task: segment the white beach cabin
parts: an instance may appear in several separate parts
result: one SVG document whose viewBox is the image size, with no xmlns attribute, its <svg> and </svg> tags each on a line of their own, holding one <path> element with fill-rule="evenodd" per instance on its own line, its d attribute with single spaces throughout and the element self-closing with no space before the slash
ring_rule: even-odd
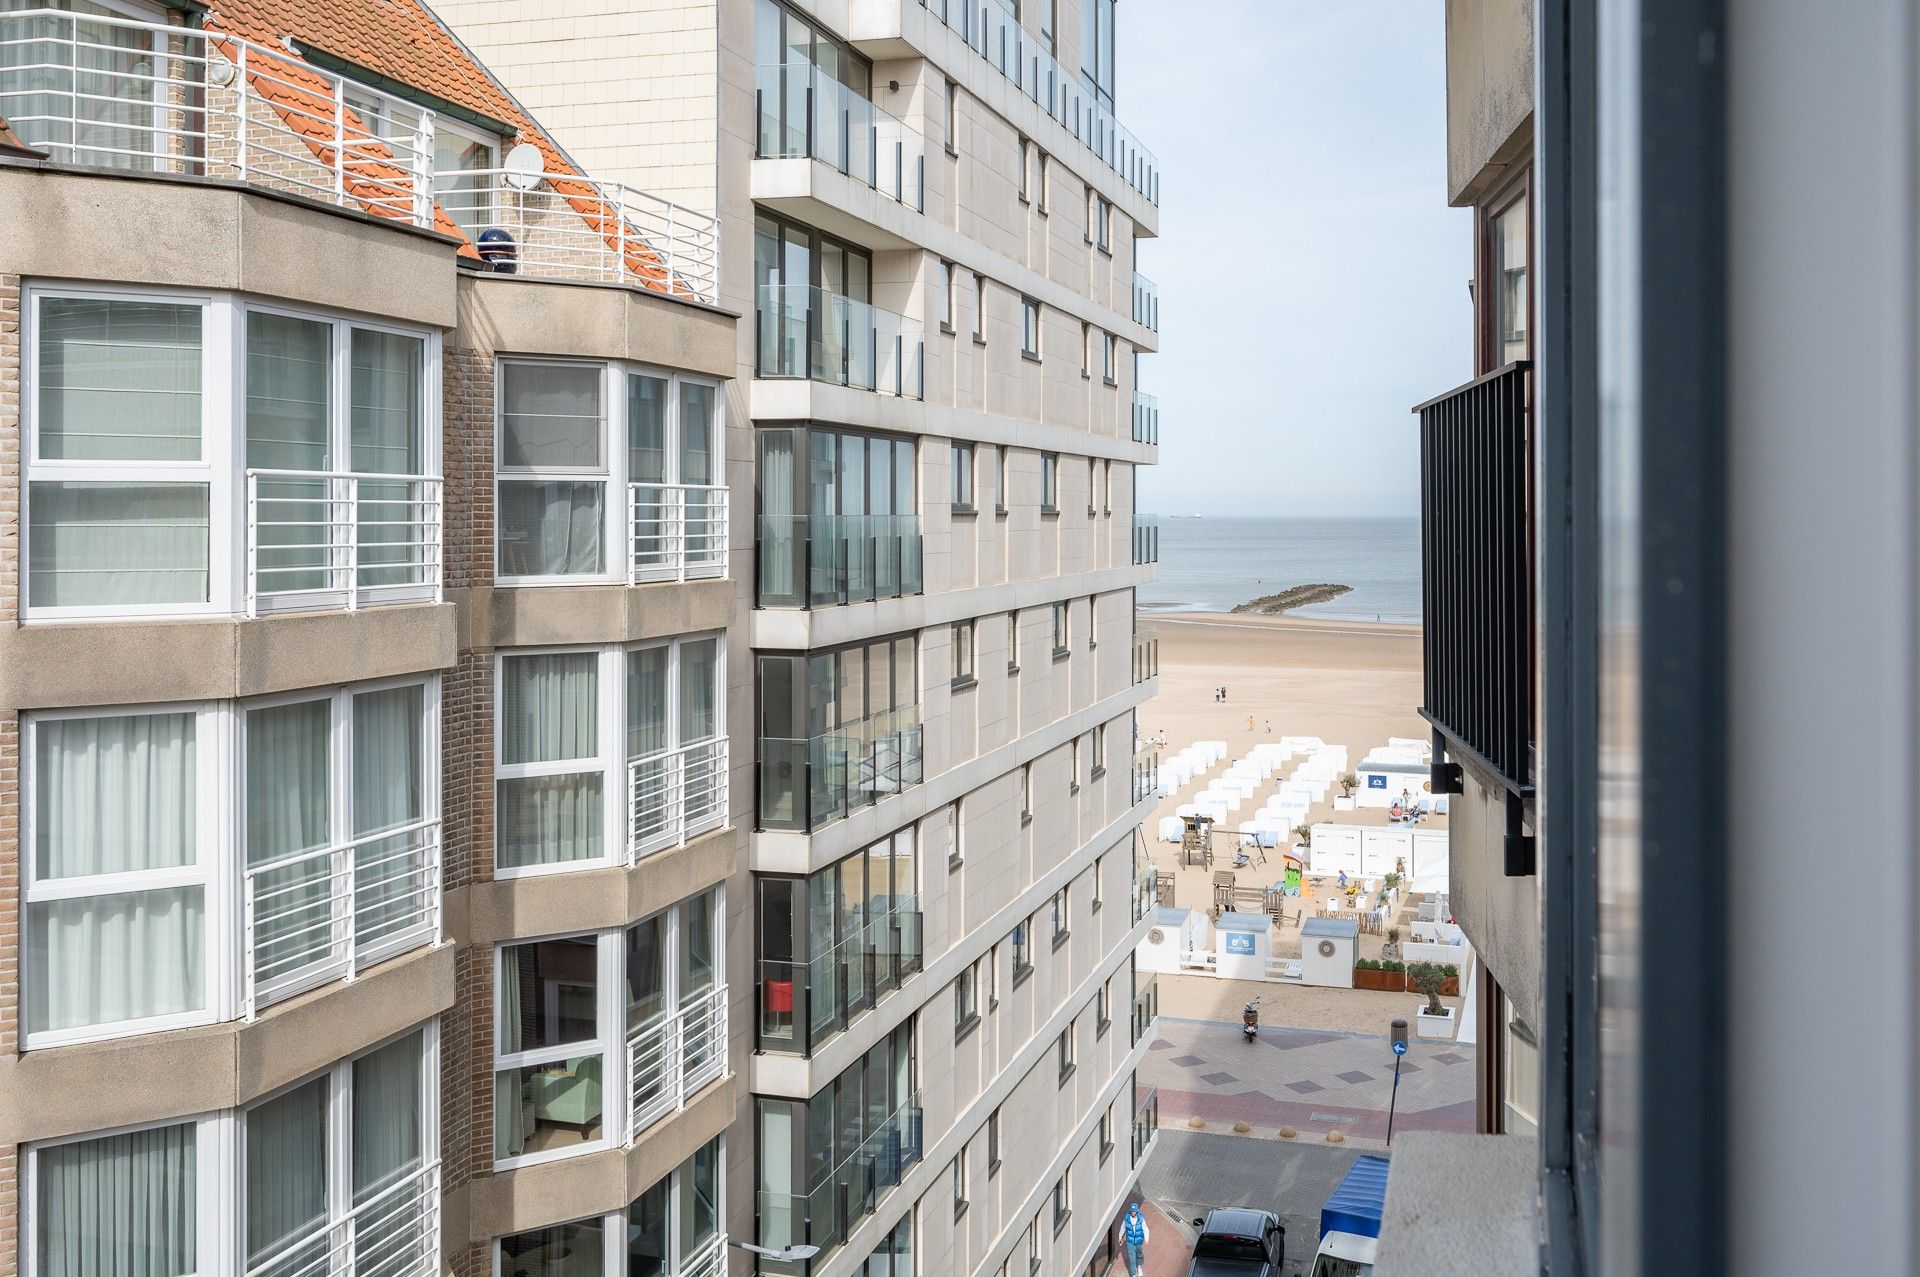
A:
<svg viewBox="0 0 1920 1277">
<path fill-rule="evenodd" d="M 1266 913 L 1223 911 L 1214 925 L 1214 949 L 1216 957 L 1216 974 L 1226 978 L 1256 980 L 1265 980 L 1271 951 L 1272 920 Z"/>
<path fill-rule="evenodd" d="M 1308 917 L 1302 927 L 1301 983 L 1323 987 L 1351 988 L 1357 948 L 1358 923 L 1350 918 Z"/>
<path fill-rule="evenodd" d="M 1137 970 L 1172 973 L 1184 970 L 1183 964 L 1195 961 L 1193 955 L 1205 952 L 1208 923 L 1204 915 L 1192 909 L 1161 907 L 1154 910 L 1151 927 L 1136 952 Z"/>
<path fill-rule="evenodd" d="M 1386 809 L 1399 801 L 1403 791 L 1416 801 L 1430 788 L 1431 766 L 1421 762 L 1370 755 L 1354 768 L 1358 783 L 1355 796 L 1358 807 Z"/>
<path fill-rule="evenodd" d="M 1307 869 L 1311 876 L 1333 878 L 1343 871 L 1351 878 L 1359 876 L 1362 870 L 1362 828 L 1357 826 L 1319 824 L 1312 826 Z"/>
</svg>

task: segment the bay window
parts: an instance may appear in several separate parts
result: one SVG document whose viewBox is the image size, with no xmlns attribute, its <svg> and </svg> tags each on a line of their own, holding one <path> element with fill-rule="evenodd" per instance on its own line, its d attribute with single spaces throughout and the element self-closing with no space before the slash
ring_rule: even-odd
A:
<svg viewBox="0 0 1920 1277">
<path fill-rule="evenodd" d="M 24 718 L 22 782 L 24 934 L 22 980 L 28 1049 L 252 1016 L 267 1004 L 438 939 L 441 895 L 438 784 L 438 682 L 430 677 L 233 703 L 39 713 Z M 238 792 L 237 820 L 227 819 L 226 805 Z"/>
<path fill-rule="evenodd" d="M 430 1022 L 240 1110 L 28 1146 L 24 1151 L 23 1271 L 31 1274 L 126 1273 L 301 1277 L 317 1271 L 424 1272 L 439 1258 L 438 1044 L 436 1026 Z"/>
<path fill-rule="evenodd" d="M 722 898 L 718 886 L 621 930 L 566 936 L 498 946 L 495 971 L 494 1120 L 495 1162 L 502 1168 L 574 1155 L 633 1138 L 662 1117 L 683 1107 L 689 1097 L 726 1071 L 726 990 L 718 968 Z"/>
<path fill-rule="evenodd" d="M 915 442 L 909 438 L 867 434 L 819 424 L 764 428 L 756 431 L 759 457 L 758 607 L 831 606 L 918 594 L 923 590 L 923 545 L 918 505 Z"/>
<path fill-rule="evenodd" d="M 726 1271 L 726 1240 L 723 1234 L 722 1141 L 719 1136 L 702 1146 L 621 1212 L 558 1224 L 498 1239 L 495 1277 L 722 1277 Z"/>
<path fill-rule="evenodd" d="M 498 662 L 495 874 L 501 877 L 622 863 L 686 841 L 725 823 L 728 817 L 723 650 L 720 636 L 706 634 L 634 646 L 502 653 Z"/>
<path fill-rule="evenodd" d="M 437 337 L 432 333 L 249 304 L 224 294 L 32 287 L 24 298 L 23 416 L 26 469 L 25 603 L 27 619 L 248 613 L 435 600 L 441 583 Z"/>
<path fill-rule="evenodd" d="M 722 431 L 719 384 L 662 371 L 601 362 L 507 358 L 497 365 L 497 575 L 503 583 L 646 581 L 722 576 L 726 571 L 727 517 L 719 450 Z"/>
</svg>

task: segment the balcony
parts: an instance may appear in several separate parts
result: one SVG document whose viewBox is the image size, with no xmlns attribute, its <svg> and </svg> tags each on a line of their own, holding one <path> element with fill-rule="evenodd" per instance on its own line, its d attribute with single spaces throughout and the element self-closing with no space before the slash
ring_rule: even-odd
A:
<svg viewBox="0 0 1920 1277">
<path fill-rule="evenodd" d="M 1534 574 L 1530 364 L 1518 361 L 1420 406 L 1423 585 L 1424 702 L 1421 713 L 1445 740 L 1450 763 L 1467 762 L 1519 801 L 1533 794 L 1532 722 L 1535 679 L 1532 640 Z M 1436 790 L 1452 778 L 1436 760 Z"/>
<path fill-rule="evenodd" d="M 764 959 L 758 963 L 760 996 L 758 1043 L 762 1051 L 809 1055 L 841 1032 L 909 976 L 923 969 L 923 919 L 917 895 L 891 898 L 889 908 L 862 926 L 857 934 L 804 963 Z"/>
<path fill-rule="evenodd" d="M 356 1202 L 348 1214 L 295 1236 L 244 1268 L 246 1277 L 313 1277 L 327 1273 L 390 1274 L 395 1277 L 436 1272 L 440 1261 L 440 1163 L 431 1160 Z"/>
<path fill-rule="evenodd" d="M 479 253 L 494 273 L 639 286 L 712 304 L 717 301 L 719 241 L 718 220 L 620 182 L 563 174 L 480 169 L 439 171 L 432 175 L 432 190 L 442 210 L 477 243 Z"/>
<path fill-rule="evenodd" d="M 718 221 L 619 183 L 569 175 L 485 170 L 434 171 L 435 111 L 309 62 L 285 49 L 256 44 L 217 30 L 182 27 L 46 8 L 0 14 L 0 112 L 24 142 L 58 162 L 110 171 L 233 181 L 417 227 L 469 236 L 493 271 L 635 285 L 711 303 L 717 300 Z"/>
<path fill-rule="evenodd" d="M 630 558 L 628 566 L 629 584 L 725 578 L 728 570 L 729 496 L 726 487 L 714 485 L 630 483 L 628 501 Z"/>
<path fill-rule="evenodd" d="M 759 520 L 757 606 L 765 608 L 799 608 L 832 606 L 917 595 L 923 593 L 923 539 L 918 515 L 766 515 Z"/>
<path fill-rule="evenodd" d="M 1158 793 L 1158 767 L 1159 757 L 1156 751 L 1148 750 L 1137 754 L 1133 762 L 1130 788 L 1131 802 L 1135 805 Z"/>
<path fill-rule="evenodd" d="M 924 211 L 925 141 L 919 132 L 874 104 L 868 97 L 809 66 L 773 64 L 756 68 L 756 158 L 807 158 L 823 164 L 916 211 Z"/>
<path fill-rule="evenodd" d="M 1134 442 L 1145 443 L 1158 446 L 1159 440 L 1159 407 L 1157 397 L 1136 391 L 1132 394 L 1132 430 L 1131 437 Z"/>
<path fill-rule="evenodd" d="M 1138 1167 L 1152 1148 L 1159 1128 L 1158 1097 L 1156 1088 L 1137 1098 L 1131 1124 L 1131 1165 Z"/>
<path fill-rule="evenodd" d="M 728 741 L 723 737 L 690 744 L 628 761 L 629 825 L 629 855 L 633 861 L 663 849 L 683 845 L 698 835 L 726 824 L 729 814 Z"/>
<path fill-rule="evenodd" d="M 897 1184 L 923 1154 L 923 1114 L 920 1094 L 916 1092 L 875 1126 L 857 1148 L 818 1179 L 806 1195 L 761 1191 L 757 1199 L 759 1244 L 772 1250 L 810 1244 L 825 1252 L 839 1245 L 862 1219 L 872 1213 L 882 1195 Z"/>
<path fill-rule="evenodd" d="M 440 941 L 442 917 L 441 822 L 431 819 L 367 835 L 349 843 L 303 851 L 249 867 L 242 873 L 242 1011 L 250 1021 L 266 1006 L 329 982 L 350 981 L 367 965 Z"/>
<path fill-rule="evenodd" d="M 757 756 L 759 816 L 762 829 L 809 832 L 922 782 L 924 763 L 924 732 L 917 703 L 874 713 L 863 719 L 806 739 L 760 737 Z"/>
<path fill-rule="evenodd" d="M 1156 158 L 1094 97 L 1078 75 L 1062 66 L 1001 0 L 919 0 L 924 8 L 994 66 L 1019 90 L 1153 205 L 1159 204 L 1159 170 Z"/>
<path fill-rule="evenodd" d="M 629 1030 L 627 1041 L 630 1086 L 631 1134 L 635 1139 L 661 1118 L 685 1108 L 689 1098 L 727 1073 L 728 986 L 720 983 L 693 995 L 673 1010 L 659 1013 Z"/>
<path fill-rule="evenodd" d="M 1132 1002 L 1131 1043 L 1137 1045 L 1151 1029 L 1153 1022 L 1157 1016 L 1158 1004 L 1157 977 L 1151 973 L 1136 976 L 1136 991 Z"/>
<path fill-rule="evenodd" d="M 280 611 L 356 608 L 388 602 L 440 601 L 442 576 L 442 481 L 427 476 L 251 469 L 247 470 L 246 610 L 249 617 Z"/>
<path fill-rule="evenodd" d="M 1152 280 L 1136 271 L 1132 277 L 1132 317 L 1135 322 L 1155 332 L 1159 331 L 1159 300 L 1157 286 Z"/>
<path fill-rule="evenodd" d="M 805 379 L 913 399 L 924 397 L 924 334 L 920 325 L 897 314 L 817 286 L 767 284 L 759 288 L 756 303 L 756 377 Z"/>
<path fill-rule="evenodd" d="M 1136 637 L 1132 645 L 1132 681 L 1136 686 L 1157 677 L 1159 672 L 1157 639 Z"/>
<path fill-rule="evenodd" d="M 1132 522 L 1132 564 L 1137 565 L 1157 564 L 1159 560 L 1160 530 L 1158 517 L 1149 515 L 1134 515 Z"/>
</svg>

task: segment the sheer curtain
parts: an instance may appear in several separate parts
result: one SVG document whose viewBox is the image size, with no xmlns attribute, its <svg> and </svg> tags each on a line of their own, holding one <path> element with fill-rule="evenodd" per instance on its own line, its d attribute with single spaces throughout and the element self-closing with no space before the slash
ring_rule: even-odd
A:
<svg viewBox="0 0 1920 1277">
<path fill-rule="evenodd" d="M 535 978 L 530 946 L 513 946 L 505 949 L 497 977 L 495 1011 L 499 1049 L 510 1052 L 520 1050 L 526 1039 L 523 1008 L 534 1001 L 522 986 Z M 495 1101 L 495 1158 L 517 1157 L 534 1131 L 533 1103 L 520 1084 L 518 1069 L 496 1072 Z"/>
<path fill-rule="evenodd" d="M 505 575 L 592 575 L 603 571 L 604 487 L 603 483 L 503 481 L 499 488 L 500 571 Z"/>
<path fill-rule="evenodd" d="M 680 673 L 679 740 L 683 743 L 708 739 L 718 734 L 717 707 L 717 682 L 718 640 L 711 638 L 684 640 L 679 646 Z"/>
<path fill-rule="evenodd" d="M 245 1224 L 246 1254 L 250 1265 L 278 1255 L 269 1271 L 275 1274 L 303 1273 L 313 1266 L 324 1268 L 327 1251 L 324 1236 L 312 1235 L 327 1219 L 327 1125 L 328 1077 L 323 1075 L 245 1113 Z"/>
<path fill-rule="evenodd" d="M 423 474 L 424 342 L 418 338 L 357 328 L 351 333 L 349 409 L 351 468 L 358 473 L 413 475 Z M 362 587 L 423 584 L 425 549 L 408 543 L 421 540 L 424 495 L 414 483 L 361 481 L 357 536 L 358 585 Z"/>
<path fill-rule="evenodd" d="M 331 755 L 330 748 L 331 701 L 324 699 L 249 710 L 246 715 L 246 850 L 256 908 L 253 975 L 257 985 L 270 986 L 327 963 L 333 955 L 338 926 L 334 920 L 330 812 Z M 298 858 L 262 871 L 259 867 L 291 857 Z"/>
<path fill-rule="evenodd" d="M 758 432 L 760 461 L 759 596 L 763 605 L 798 606 L 805 602 L 800 593 L 800 540 L 803 522 L 795 516 L 794 501 L 796 432 L 787 430 L 764 430 Z"/>
<path fill-rule="evenodd" d="M 332 324 L 252 310 L 247 316 L 246 400 L 246 464 L 249 469 L 323 472 L 331 470 Z M 256 479 L 261 500 L 258 516 L 260 589 L 271 592 L 326 589 L 330 584 L 329 480 L 262 476 Z"/>
<path fill-rule="evenodd" d="M 412 685 L 353 695 L 351 791 L 356 895 L 355 931 L 362 961 L 369 960 L 367 952 L 388 941 L 403 941 L 408 930 L 425 924 L 427 912 L 425 890 L 428 869 L 424 835 L 421 830 L 362 842 L 368 835 L 413 824 L 424 817 L 423 776 L 424 686 Z"/>
<path fill-rule="evenodd" d="M 584 474 L 605 475 L 600 366 L 515 363 L 504 364 L 498 466 L 502 473 L 498 505 L 500 570 L 507 575 L 597 574 L 602 571 L 605 498 L 605 478 L 587 479 Z M 540 480 L 514 479 L 504 471 L 570 471 L 567 479 L 550 473 Z"/>
<path fill-rule="evenodd" d="M 598 657 L 591 652 L 512 657 L 504 662 L 501 724 L 502 766 L 514 767 L 579 761 L 583 766 L 568 774 L 503 777 L 498 783 L 498 864 L 505 869 L 599 858 L 603 853 L 603 771 L 598 760 Z"/>
<path fill-rule="evenodd" d="M 381 1200 L 358 1215 L 354 1235 L 355 1273 L 374 1275 L 408 1273 L 436 1257 L 427 1253 L 426 1213 L 430 1204 L 407 1189 L 392 1187 L 422 1166 L 425 1151 L 422 1079 L 423 1037 L 417 1031 L 352 1062 L 351 1168 L 353 1202 L 357 1211 L 378 1194 L 391 1189 Z"/>
<path fill-rule="evenodd" d="M 192 1122 L 43 1148 L 37 1152 L 34 1219 L 37 1266 L 34 1277 L 181 1277 L 199 1268 L 196 1236 L 197 1190 L 196 1126 Z"/>
<path fill-rule="evenodd" d="M 88 897 L 37 902 L 28 891 L 26 953 L 27 1026 L 29 1033 L 96 1025 L 204 1009 L 204 886 L 145 889 L 137 877 L 146 871 L 195 867 L 199 862 L 194 715 L 175 713 L 41 720 L 34 724 L 33 876 L 36 883 L 92 875 L 129 878 L 125 888 Z"/>
</svg>

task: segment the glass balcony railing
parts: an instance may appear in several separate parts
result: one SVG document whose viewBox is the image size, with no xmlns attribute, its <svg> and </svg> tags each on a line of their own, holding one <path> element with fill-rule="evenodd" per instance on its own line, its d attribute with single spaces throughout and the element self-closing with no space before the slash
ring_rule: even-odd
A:
<svg viewBox="0 0 1920 1277">
<path fill-rule="evenodd" d="M 1133 803 L 1137 804 L 1156 794 L 1158 789 L 1158 752 L 1146 752 L 1137 756 L 1133 764 L 1131 794 Z"/>
<path fill-rule="evenodd" d="M 894 897 L 890 907 L 857 929 L 856 933 L 828 951 L 804 962 L 763 959 L 758 963 L 760 999 L 758 1033 L 760 1050 L 808 1055 L 840 1033 L 908 977 L 923 968 L 923 918 L 917 897 Z"/>
<path fill-rule="evenodd" d="M 923 592 L 923 539 L 918 515 L 761 516 L 758 532 L 758 606 L 780 608 L 819 607 L 917 595 Z"/>
<path fill-rule="evenodd" d="M 1132 680 L 1135 686 L 1157 677 L 1159 672 L 1157 639 L 1136 637 L 1133 642 L 1132 651 Z"/>
<path fill-rule="evenodd" d="M 1159 443 L 1159 407 L 1157 397 L 1136 391 L 1132 396 L 1132 441 L 1156 445 Z"/>
<path fill-rule="evenodd" d="M 818 1180 L 805 1195 L 762 1190 L 757 1197 L 759 1245 L 776 1251 L 808 1244 L 826 1252 L 841 1244 L 860 1221 L 873 1212 L 878 1202 L 923 1156 L 923 1113 L 920 1094 L 916 1091 L 900 1106 L 881 1120 L 855 1149 Z"/>
<path fill-rule="evenodd" d="M 1132 317 L 1135 322 L 1157 332 L 1159 328 L 1159 302 L 1157 286 L 1152 280 L 1136 271 L 1132 277 Z"/>
<path fill-rule="evenodd" d="M 756 68 L 757 158 L 809 158 L 827 165 L 909 208 L 924 210 L 925 141 L 919 132 L 881 108 L 863 94 L 806 65 L 771 64 Z"/>
<path fill-rule="evenodd" d="M 1001 0 L 919 0 L 923 7 L 998 69 L 1017 88 L 1153 204 L 1159 205 L 1159 171 L 1157 161 L 1096 97 L 1080 77 L 1062 66 Z"/>
<path fill-rule="evenodd" d="M 811 285 L 761 285 L 756 301 L 756 375 L 765 378 L 801 378 L 914 399 L 924 396 L 924 334 L 920 324 L 870 304 Z"/>
<path fill-rule="evenodd" d="M 1158 1004 L 1157 979 L 1152 973 L 1137 977 L 1137 986 L 1132 1005 L 1132 1043 L 1137 1044 L 1148 1032 L 1157 1016 Z"/>
<path fill-rule="evenodd" d="M 1132 562 L 1136 565 L 1158 564 L 1159 559 L 1159 523 L 1157 517 L 1148 515 L 1134 515 L 1132 523 Z"/>
<path fill-rule="evenodd" d="M 917 703 L 873 714 L 863 720 L 805 739 L 761 737 L 758 742 L 758 791 L 760 824 L 763 829 L 811 831 L 922 782 L 924 767 L 924 732 Z"/>
<path fill-rule="evenodd" d="M 1132 1164 L 1137 1167 L 1152 1147 L 1159 1128 L 1158 1098 L 1157 1089 L 1153 1089 L 1137 1099 L 1132 1121 L 1132 1138 L 1131 1142 Z"/>
</svg>

